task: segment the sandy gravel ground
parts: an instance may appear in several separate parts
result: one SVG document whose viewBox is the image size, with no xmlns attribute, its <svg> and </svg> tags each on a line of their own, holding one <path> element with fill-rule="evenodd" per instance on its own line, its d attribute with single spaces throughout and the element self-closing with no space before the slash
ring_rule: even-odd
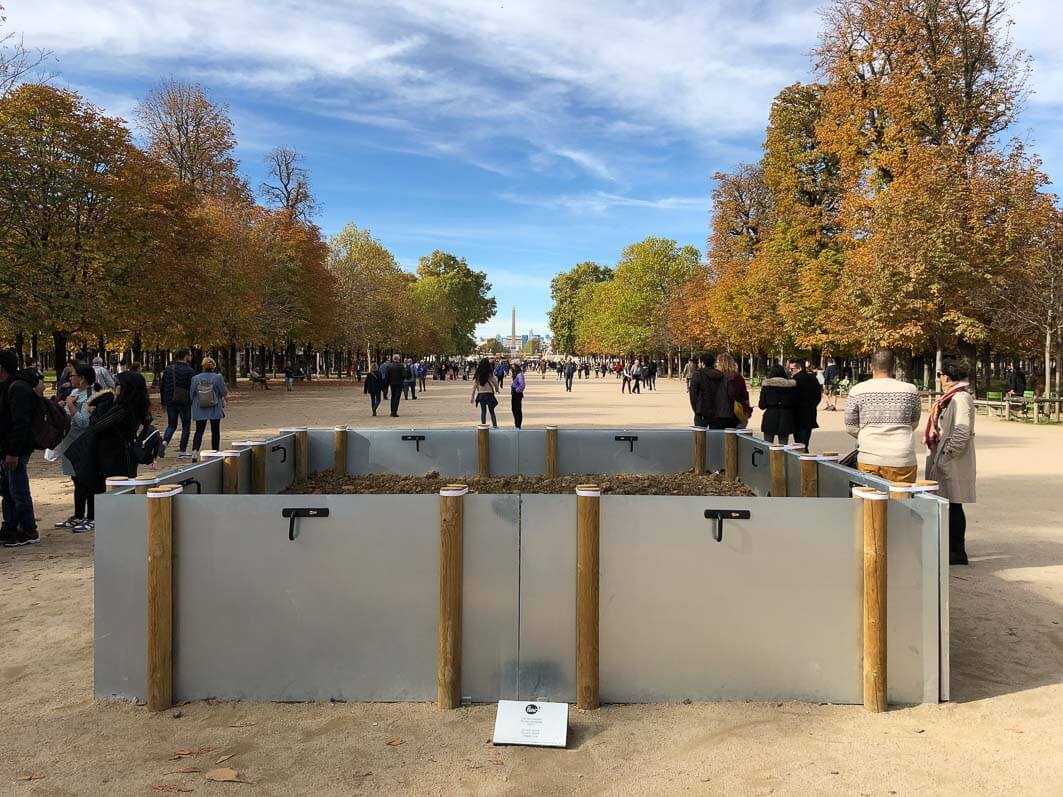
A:
<svg viewBox="0 0 1063 797">
<path fill-rule="evenodd" d="M 658 795 L 681 794 L 896 794 L 1063 795 L 1063 541 L 1058 518 L 1063 501 L 1062 429 L 1006 423 L 978 417 L 979 505 L 968 509 L 970 567 L 952 569 L 952 702 L 867 714 L 861 708 L 790 703 L 611 706 L 589 713 L 572 712 L 570 748 L 563 751 L 492 747 L 493 705 L 441 712 L 430 705 L 197 703 L 181 707 L 179 717 L 124 703 L 94 701 L 92 691 L 92 534 L 76 536 L 49 528 L 68 514 L 72 491 L 56 469 L 35 459 L 32 470 L 44 537 L 40 546 L 0 550 L 0 794 L 31 795 L 198 793 L 205 794 Z M 417 402 L 403 403 L 400 419 L 372 418 L 360 388 L 340 383 L 235 395 L 222 431 L 225 442 L 288 425 L 462 426 L 476 421 L 465 383 L 432 384 Z M 661 380 L 659 392 L 621 398 L 615 379 L 578 381 L 571 395 L 553 377 L 529 379 L 525 425 L 679 426 L 691 421 L 679 383 Z M 824 413 L 812 448 L 848 448 L 839 413 Z M 251 784 L 218 784 L 203 777 L 222 757 Z M 498 410 L 504 426 L 512 425 L 505 402 Z M 182 749 L 194 755 L 172 760 Z"/>
</svg>

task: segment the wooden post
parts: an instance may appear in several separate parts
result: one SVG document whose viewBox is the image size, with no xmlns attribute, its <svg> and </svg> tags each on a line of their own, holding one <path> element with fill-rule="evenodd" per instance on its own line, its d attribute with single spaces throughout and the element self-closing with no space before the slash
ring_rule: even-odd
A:
<svg viewBox="0 0 1063 797">
<path fill-rule="evenodd" d="M 725 465 L 725 474 L 728 479 L 734 480 L 738 478 L 738 436 L 734 429 L 725 429 L 724 443 Z"/>
<path fill-rule="evenodd" d="M 478 474 L 481 478 L 490 476 L 490 427 L 486 425 L 479 425 L 477 428 L 477 446 Z"/>
<path fill-rule="evenodd" d="M 1032 400 L 1033 408 L 1033 420 L 1035 425 L 1039 423 L 1040 405 L 1036 398 Z"/>
<path fill-rule="evenodd" d="M 347 474 L 347 446 L 348 436 L 347 434 L 348 426 L 337 426 L 334 430 L 334 469 L 337 474 Z"/>
<path fill-rule="evenodd" d="M 596 485 L 579 485 L 577 491 L 577 708 L 590 711 L 599 708 L 599 552 L 600 528 L 600 488 Z"/>
<path fill-rule="evenodd" d="M 875 712 L 884 712 L 887 708 L 887 528 L 886 524 L 888 497 L 886 493 L 865 488 L 853 490 L 853 496 L 863 502 L 863 691 L 865 709 Z"/>
<path fill-rule="evenodd" d="M 437 702 L 440 709 L 452 709 L 460 706 L 462 637 L 463 524 L 463 497 L 468 491 L 467 485 L 447 485 L 440 493 L 440 562 L 438 642 L 439 646 L 437 669 Z"/>
<path fill-rule="evenodd" d="M 306 480 L 308 477 L 308 462 L 309 456 L 308 433 L 308 429 L 302 428 L 295 431 L 295 476 L 296 480 Z"/>
<path fill-rule="evenodd" d="M 1010 421 L 1011 419 L 1011 403 L 1007 396 L 1005 396 L 1004 406 L 1005 404 L 1004 419 Z"/>
<path fill-rule="evenodd" d="M 223 457 L 223 475 L 222 482 L 224 494 L 240 494 L 240 451 L 228 450 L 221 453 Z"/>
<path fill-rule="evenodd" d="M 267 467 L 268 449 L 265 441 L 255 441 L 250 444 L 251 454 L 251 493 L 258 495 L 264 495 L 267 491 Z"/>
<path fill-rule="evenodd" d="M 173 497 L 183 491 L 180 486 L 152 487 L 147 494 L 147 707 L 153 711 L 159 711 L 172 707 L 172 622 L 173 616 L 172 593 Z"/>
<path fill-rule="evenodd" d="M 771 495 L 774 497 L 786 497 L 787 493 L 785 450 L 784 446 L 772 445 L 769 451 L 771 483 Z"/>
<path fill-rule="evenodd" d="M 148 476 L 139 476 L 134 479 L 134 494 L 145 495 L 150 488 L 156 485 L 157 481 L 156 477 Z"/>
<path fill-rule="evenodd" d="M 125 486 L 125 482 L 129 480 L 125 477 L 107 477 L 105 481 L 106 491 L 109 493 L 119 490 Z"/>
<path fill-rule="evenodd" d="M 707 432 L 705 428 L 692 426 L 693 434 L 693 474 L 704 474 L 705 470 L 706 444 Z"/>
<path fill-rule="evenodd" d="M 812 455 L 802 455 L 800 458 L 801 480 L 801 493 L 802 497 L 819 497 L 818 480 L 818 456 Z"/>
<path fill-rule="evenodd" d="M 553 479 L 558 477 L 558 428 L 555 426 L 546 426 L 546 478 Z"/>
</svg>

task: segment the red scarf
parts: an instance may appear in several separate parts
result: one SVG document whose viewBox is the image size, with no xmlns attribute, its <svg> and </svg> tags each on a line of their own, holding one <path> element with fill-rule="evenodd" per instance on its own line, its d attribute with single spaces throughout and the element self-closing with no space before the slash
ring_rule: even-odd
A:
<svg viewBox="0 0 1063 797">
<path fill-rule="evenodd" d="M 937 425 L 940 414 L 955 395 L 968 390 L 968 383 L 957 383 L 938 399 L 934 403 L 931 408 L 923 436 L 923 443 L 929 447 L 935 447 L 940 437 Z"/>
</svg>

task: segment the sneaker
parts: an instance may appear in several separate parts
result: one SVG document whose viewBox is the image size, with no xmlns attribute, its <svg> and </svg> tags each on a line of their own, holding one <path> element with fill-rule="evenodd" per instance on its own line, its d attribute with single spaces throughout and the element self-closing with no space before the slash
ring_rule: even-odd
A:
<svg viewBox="0 0 1063 797">
<path fill-rule="evenodd" d="M 24 545 L 35 544 L 40 542 L 38 530 L 33 530 L 28 532 L 24 531 L 18 531 L 13 538 L 8 539 L 3 543 L 4 547 L 19 547 Z"/>
<path fill-rule="evenodd" d="M 181 451 L 178 455 L 177 459 L 191 459 L 193 455 L 185 451 Z"/>
<path fill-rule="evenodd" d="M 160 459 L 165 457 L 167 446 L 168 445 L 165 441 L 161 441 L 158 448 L 156 458 Z"/>
<path fill-rule="evenodd" d="M 94 531 L 94 520 L 90 519 L 85 519 L 71 529 L 72 533 L 82 533 L 90 531 Z"/>
<path fill-rule="evenodd" d="M 7 545 L 7 543 L 11 542 L 17 537 L 17 530 L 14 529 L 0 528 L 0 545 Z"/>
<path fill-rule="evenodd" d="M 83 522 L 83 518 L 79 518 L 72 516 L 64 521 L 55 523 L 53 527 L 57 529 L 72 528 Z"/>
</svg>

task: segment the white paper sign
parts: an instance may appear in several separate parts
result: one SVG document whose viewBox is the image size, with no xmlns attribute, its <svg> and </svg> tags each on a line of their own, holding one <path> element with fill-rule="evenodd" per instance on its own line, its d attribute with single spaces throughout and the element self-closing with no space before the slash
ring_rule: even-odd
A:
<svg viewBox="0 0 1063 797">
<path fill-rule="evenodd" d="M 562 747 L 567 746 L 567 724 L 569 707 L 567 703 L 510 701 L 501 699 L 498 704 L 493 740 L 495 745 L 520 745 Z"/>
</svg>

